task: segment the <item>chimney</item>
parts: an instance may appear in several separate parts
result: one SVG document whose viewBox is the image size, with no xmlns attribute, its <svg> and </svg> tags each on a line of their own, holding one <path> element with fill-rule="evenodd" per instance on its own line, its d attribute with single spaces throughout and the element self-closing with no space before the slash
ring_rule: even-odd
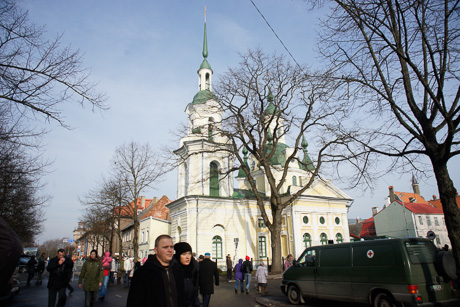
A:
<svg viewBox="0 0 460 307">
<path fill-rule="evenodd" d="M 158 197 L 154 197 L 152 203 L 155 205 L 158 201 Z"/>
<path fill-rule="evenodd" d="M 390 204 L 395 201 L 396 197 L 395 198 L 394 190 L 393 186 L 389 186 L 389 190 Z"/>
<path fill-rule="evenodd" d="M 141 196 L 141 204 L 142 210 L 145 209 L 145 201 L 146 197 L 145 196 Z"/>
<path fill-rule="evenodd" d="M 361 221 L 360 217 L 357 217 L 356 220 L 356 224 L 359 224 Z"/>
<path fill-rule="evenodd" d="M 437 200 L 437 199 L 436 195 L 432 195 L 432 200 Z"/>
<path fill-rule="evenodd" d="M 378 207 L 372 207 L 372 216 L 375 216 L 378 212 Z"/>
<path fill-rule="evenodd" d="M 420 195 L 420 191 L 418 183 L 414 175 L 412 173 L 412 184 L 413 192 L 418 195 Z"/>
</svg>

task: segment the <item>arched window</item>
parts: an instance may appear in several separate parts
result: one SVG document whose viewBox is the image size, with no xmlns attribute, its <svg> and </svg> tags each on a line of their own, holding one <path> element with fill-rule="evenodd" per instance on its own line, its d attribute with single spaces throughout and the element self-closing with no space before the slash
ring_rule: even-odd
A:
<svg viewBox="0 0 460 307">
<path fill-rule="evenodd" d="M 187 163 L 184 163 L 184 196 L 187 196 L 188 194 L 189 175 L 188 167 Z"/>
<path fill-rule="evenodd" d="M 213 139 L 214 122 L 214 120 L 211 116 L 208 121 L 208 140 L 212 141 Z"/>
<path fill-rule="evenodd" d="M 343 241 L 343 237 L 341 233 L 337 233 L 336 236 L 336 242 L 338 243 L 342 243 Z"/>
<path fill-rule="evenodd" d="M 303 240 L 305 244 L 305 248 L 311 247 L 311 235 L 308 233 L 304 233 L 303 238 Z"/>
<path fill-rule="evenodd" d="M 298 177 L 294 176 L 292 178 L 292 184 L 293 186 L 297 186 L 297 178 Z"/>
<path fill-rule="evenodd" d="M 211 162 L 210 165 L 210 178 L 209 185 L 210 189 L 209 194 L 211 196 L 218 197 L 219 195 L 219 177 L 218 166 L 216 162 Z"/>
<path fill-rule="evenodd" d="M 222 259 L 222 238 L 219 236 L 214 236 L 212 240 L 212 258 L 215 259 Z"/>
<path fill-rule="evenodd" d="M 259 236 L 259 258 L 266 258 L 267 256 L 267 241 L 266 236 Z"/>
<path fill-rule="evenodd" d="M 321 233 L 320 238 L 321 245 L 327 245 L 328 241 L 327 235 L 325 233 Z"/>
<path fill-rule="evenodd" d="M 205 74 L 205 79 L 206 89 L 209 90 L 210 90 L 210 74 L 208 73 Z"/>
</svg>

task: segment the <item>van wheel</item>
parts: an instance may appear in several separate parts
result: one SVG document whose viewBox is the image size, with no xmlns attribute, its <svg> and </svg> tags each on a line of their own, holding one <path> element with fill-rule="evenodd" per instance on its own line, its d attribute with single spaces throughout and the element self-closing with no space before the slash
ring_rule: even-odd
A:
<svg viewBox="0 0 460 307">
<path fill-rule="evenodd" d="M 395 302 L 392 296 L 386 293 L 378 293 L 374 300 L 373 306 L 376 307 L 394 307 L 398 306 Z"/>
<path fill-rule="evenodd" d="M 301 300 L 301 295 L 300 291 L 298 287 L 294 285 L 290 285 L 288 288 L 287 295 L 290 303 L 294 305 L 296 305 L 300 304 Z"/>
</svg>

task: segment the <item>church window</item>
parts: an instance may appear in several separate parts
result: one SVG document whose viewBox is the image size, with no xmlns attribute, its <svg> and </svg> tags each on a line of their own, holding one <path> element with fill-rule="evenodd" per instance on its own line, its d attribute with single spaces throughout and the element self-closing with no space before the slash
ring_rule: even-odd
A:
<svg viewBox="0 0 460 307">
<path fill-rule="evenodd" d="M 209 184 L 210 188 L 209 195 L 214 197 L 218 197 L 219 195 L 219 177 L 218 166 L 216 162 L 211 162 L 210 165 L 210 180 Z"/>
<path fill-rule="evenodd" d="M 267 256 L 267 241 L 266 236 L 259 236 L 259 240 L 258 244 L 259 250 L 259 258 L 266 258 Z"/>
<path fill-rule="evenodd" d="M 327 235 L 325 233 L 321 233 L 320 238 L 321 245 L 327 245 L 328 241 Z"/>
<path fill-rule="evenodd" d="M 263 218 L 258 218 L 258 228 L 265 228 L 266 226 L 264 221 Z"/>
<path fill-rule="evenodd" d="M 210 116 L 208 123 L 208 140 L 212 141 L 213 140 L 213 136 L 214 130 L 213 132 L 214 126 L 214 119 L 211 117 Z"/>
<path fill-rule="evenodd" d="M 255 163 L 256 165 L 255 161 L 252 161 L 251 166 L 251 171 L 254 171 L 255 169 Z"/>
<path fill-rule="evenodd" d="M 188 194 L 189 175 L 188 166 L 186 162 L 184 165 L 184 196 L 187 196 Z"/>
<path fill-rule="evenodd" d="M 222 238 L 219 236 L 214 236 L 212 240 L 212 251 L 213 259 L 222 259 Z"/>
<path fill-rule="evenodd" d="M 206 81 L 205 79 L 206 90 L 210 90 L 210 74 L 208 73 L 206 73 L 205 77 Z"/>
<path fill-rule="evenodd" d="M 338 217 L 335 218 L 335 222 L 338 226 L 340 223 L 340 218 Z"/>
<path fill-rule="evenodd" d="M 303 218 L 303 222 L 304 224 L 308 224 L 309 223 L 309 219 L 308 216 L 304 216 Z"/>
<path fill-rule="evenodd" d="M 293 186 L 297 186 L 297 178 L 298 177 L 294 176 L 292 178 L 292 184 Z"/>
<path fill-rule="evenodd" d="M 305 245 L 305 248 L 311 247 L 311 235 L 308 233 L 304 233 L 303 236 L 303 241 Z"/>
<path fill-rule="evenodd" d="M 343 241 L 343 237 L 341 233 L 337 233 L 336 236 L 336 242 L 338 243 L 342 243 Z"/>
<path fill-rule="evenodd" d="M 325 218 L 321 216 L 319 220 L 321 224 L 325 224 Z"/>
</svg>

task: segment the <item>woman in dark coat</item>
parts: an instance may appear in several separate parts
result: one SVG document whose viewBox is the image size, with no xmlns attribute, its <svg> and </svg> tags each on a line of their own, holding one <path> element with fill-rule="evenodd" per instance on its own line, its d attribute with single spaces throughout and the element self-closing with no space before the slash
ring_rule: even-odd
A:
<svg viewBox="0 0 460 307">
<path fill-rule="evenodd" d="M 184 273 L 184 285 L 186 304 L 187 307 L 197 307 L 201 306 L 198 297 L 198 262 L 193 258 L 192 253 L 192 248 L 188 243 L 184 242 L 179 242 L 174 245 L 175 254 L 174 257 L 181 267 Z"/>
</svg>

